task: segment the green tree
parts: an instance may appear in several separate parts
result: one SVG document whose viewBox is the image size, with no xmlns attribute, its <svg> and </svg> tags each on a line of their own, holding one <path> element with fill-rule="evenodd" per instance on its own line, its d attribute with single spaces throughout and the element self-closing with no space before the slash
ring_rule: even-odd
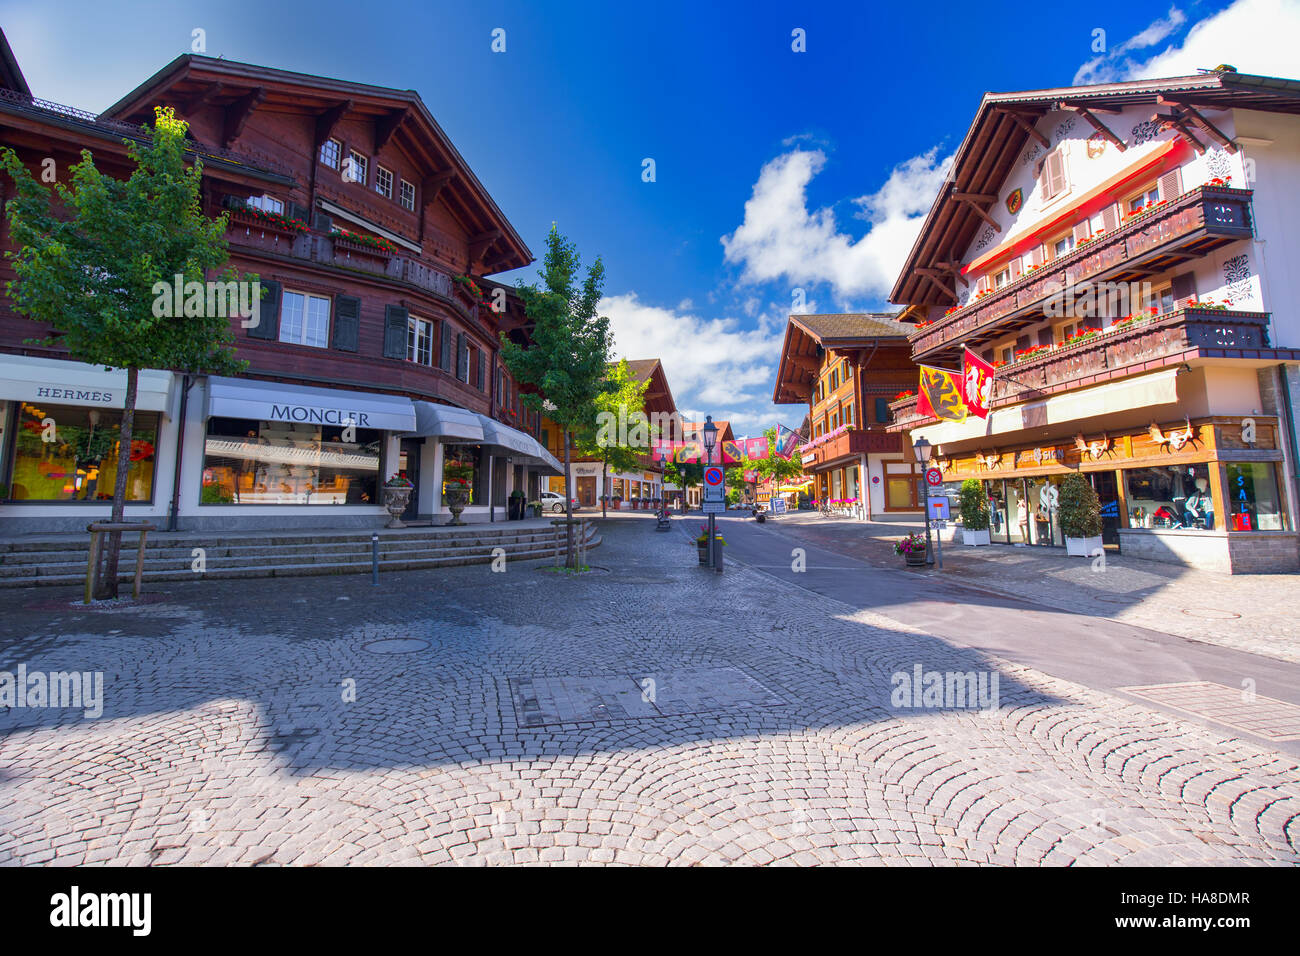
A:
<svg viewBox="0 0 1300 956">
<path fill-rule="evenodd" d="M 225 214 L 214 220 L 203 216 L 201 202 L 202 162 L 186 166 L 186 124 L 169 109 L 158 108 L 146 142 L 125 141 L 135 169 L 126 181 L 99 172 L 89 151 L 70 170 L 70 186 L 56 182 L 51 189 L 36 181 L 11 148 L 0 151 L 0 163 L 16 185 L 16 196 L 5 205 L 17 251 L 7 253 L 16 276 L 6 286 L 16 312 L 53 327 L 51 336 L 33 343 L 65 349 L 74 360 L 127 370 L 127 385 L 119 437 L 111 520 L 123 521 L 139 370 L 149 368 L 225 374 L 241 371 L 245 364 L 235 359 L 229 316 L 222 314 L 156 316 L 157 282 L 203 281 L 228 262 Z M 121 533 L 110 534 L 95 594 L 100 598 L 116 598 Z M 234 281 L 240 278 L 227 268 L 219 281 Z"/>
<path fill-rule="evenodd" d="M 702 484 L 703 478 L 703 465 L 699 463 L 685 463 L 667 462 L 664 467 L 664 483 L 672 483 L 682 490 L 683 494 L 682 501 L 685 508 L 686 496 L 685 492 L 690 488 Z"/>
<path fill-rule="evenodd" d="M 606 382 L 607 390 L 598 395 L 595 401 L 596 415 L 594 425 L 582 429 L 575 435 L 574 446 L 581 457 L 599 458 L 602 462 L 601 498 L 602 516 L 607 514 L 604 490 L 607 486 L 608 474 L 611 467 L 616 471 L 634 471 L 641 467 L 642 457 L 648 451 L 650 436 L 648 427 L 640 426 L 644 410 L 644 398 L 649 382 L 638 382 L 625 359 L 610 367 Z"/>
<path fill-rule="evenodd" d="M 529 319 L 534 323 L 531 345 L 521 347 L 502 334 L 501 356 L 517 382 L 534 386 L 537 392 L 523 394 L 520 399 L 531 409 L 545 412 L 563 431 L 567 527 L 566 567 L 577 567 L 572 520 L 572 456 L 574 432 L 594 427 L 598 400 L 608 389 L 606 378 L 611 337 L 608 318 L 597 313 L 604 277 L 604 265 L 598 256 L 579 287 L 578 276 L 581 265 L 575 246 L 552 226 L 540 275 L 544 286 L 522 286 L 517 289 Z"/>
<path fill-rule="evenodd" d="M 786 459 L 776 453 L 776 427 L 765 429 L 765 434 L 768 440 L 768 451 L 765 457 L 746 461 L 745 468 L 756 471 L 760 480 L 774 479 L 779 482 L 798 478 L 804 473 L 801 463 L 794 458 Z"/>
<path fill-rule="evenodd" d="M 1070 474 L 1061 482 L 1059 493 L 1059 522 L 1064 535 L 1068 538 L 1090 538 L 1100 536 L 1103 532 L 1103 521 L 1101 516 L 1099 498 L 1088 479 L 1077 471 Z"/>
</svg>

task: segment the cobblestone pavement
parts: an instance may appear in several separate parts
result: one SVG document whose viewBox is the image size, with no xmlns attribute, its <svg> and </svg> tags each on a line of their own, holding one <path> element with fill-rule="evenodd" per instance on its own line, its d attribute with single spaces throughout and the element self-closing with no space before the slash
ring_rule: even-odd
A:
<svg viewBox="0 0 1300 956">
<path fill-rule="evenodd" d="M 1003 546 L 971 548 L 944 543 L 942 575 L 955 581 L 1047 606 L 1107 618 L 1195 640 L 1300 663 L 1300 626 L 1295 613 L 1300 600 L 1300 574 L 1232 575 L 1128 558 L 1108 551 L 1103 568 L 1092 559 L 1066 558 L 1062 549 Z M 795 513 L 771 522 L 780 532 L 879 566 L 897 567 L 900 560 L 892 551 L 892 542 L 923 528 L 921 522 L 860 522 L 845 518 L 825 518 L 813 513 Z"/>
<path fill-rule="evenodd" d="M 579 863 L 1156 864 L 1296 864 L 1300 821 L 1300 768 L 1289 758 L 1141 706 L 957 648 L 738 566 L 719 576 L 700 569 L 683 534 L 656 534 L 646 515 L 603 522 L 602 573 L 567 578 L 517 564 L 497 575 L 484 566 L 386 575 L 379 588 L 358 577 L 194 582 L 170 586 L 160 603 L 112 610 L 75 610 L 70 592 L 25 591 L 0 624 L 0 669 L 104 671 L 104 711 L 98 720 L 72 710 L 14 709 L 0 717 L 0 863 L 253 864 Z M 999 680 L 997 708 L 896 708 L 892 675 L 924 671 L 982 672 Z"/>
</svg>

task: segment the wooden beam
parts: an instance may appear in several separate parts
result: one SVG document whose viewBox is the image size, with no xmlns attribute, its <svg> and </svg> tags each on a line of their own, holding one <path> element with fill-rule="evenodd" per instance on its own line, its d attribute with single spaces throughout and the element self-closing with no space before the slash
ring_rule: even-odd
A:
<svg viewBox="0 0 1300 956">
<path fill-rule="evenodd" d="M 1160 122 L 1163 128 L 1171 127 L 1177 129 L 1180 135 L 1192 144 L 1198 153 L 1205 153 L 1208 149 L 1193 133 L 1184 119 L 1179 116 L 1170 114 L 1154 113 L 1150 119 L 1154 122 Z"/>
<path fill-rule="evenodd" d="M 493 229 L 469 238 L 468 242 L 471 261 L 476 262 L 480 260 L 489 247 L 501 237 L 502 233 L 500 229 Z"/>
<path fill-rule="evenodd" d="M 997 110 L 1011 118 L 1014 122 L 1036 139 L 1046 148 L 1050 149 L 1051 145 L 1047 137 L 1037 130 L 1035 123 L 1030 121 L 1026 116 L 1020 113 L 1005 109 Z"/>
<path fill-rule="evenodd" d="M 1125 142 L 1111 130 L 1088 109 L 1083 107 L 1075 107 L 1075 112 L 1091 125 L 1105 139 L 1114 145 L 1122 152 L 1127 149 Z"/>
<path fill-rule="evenodd" d="M 957 297 L 954 290 L 946 286 L 937 279 L 918 270 L 913 270 L 925 280 L 930 283 L 943 292 L 945 296 L 955 302 Z"/>
<path fill-rule="evenodd" d="M 787 354 L 786 360 L 798 370 L 810 373 L 816 375 L 820 369 L 819 363 L 814 358 L 798 356 L 791 354 Z"/>
<path fill-rule="evenodd" d="M 998 198 L 996 194 L 976 193 L 953 191 L 950 195 L 957 200 L 979 203 L 991 203 L 996 202 Z"/>
<path fill-rule="evenodd" d="M 182 116 L 187 118 L 201 107 L 210 103 L 224 93 L 224 84 L 216 83 L 208 86 L 200 92 L 185 98 L 178 99 L 178 105 Z"/>
<path fill-rule="evenodd" d="M 409 109 L 393 111 L 376 119 L 375 124 L 375 137 L 374 150 L 376 154 L 384 148 L 396 130 L 409 115 Z"/>
<path fill-rule="evenodd" d="M 448 185 L 456 176 L 455 171 L 447 170 L 424 179 L 422 183 L 422 189 L 423 205 L 427 207 L 435 201 L 442 189 Z"/>
<path fill-rule="evenodd" d="M 968 200 L 959 200 L 957 201 L 962 202 L 966 205 L 990 225 L 998 232 L 1002 232 L 1002 227 L 983 209 L 977 204 Z"/>
<path fill-rule="evenodd" d="M 1176 109 L 1177 114 L 1194 122 L 1221 146 L 1229 152 L 1234 154 L 1238 152 L 1238 146 L 1192 105 L 1177 100 L 1159 96 L 1157 101 L 1163 105 L 1170 105 Z"/>
<path fill-rule="evenodd" d="M 935 268 L 917 267 L 913 270 L 921 275 L 925 275 L 940 279 L 950 279 L 954 278 L 962 283 L 963 288 L 969 287 L 969 281 L 958 271 L 947 268 Z"/>
<path fill-rule="evenodd" d="M 353 108 L 353 100 L 347 100 L 338 103 L 318 114 L 316 118 L 315 127 L 314 151 L 313 162 L 319 155 L 320 148 L 331 136 L 344 115 Z"/>
<path fill-rule="evenodd" d="M 252 112 L 266 99 L 267 93 L 264 87 L 257 87 L 231 103 L 226 108 L 223 126 L 222 145 L 228 148 L 241 134 Z"/>
<path fill-rule="evenodd" d="M 1058 111 L 1072 110 L 1077 111 L 1085 109 L 1091 112 L 1112 115 L 1119 115 L 1123 112 L 1120 108 L 1106 107 L 1089 102 L 1069 101 L 1061 101 L 1054 105 Z"/>
</svg>

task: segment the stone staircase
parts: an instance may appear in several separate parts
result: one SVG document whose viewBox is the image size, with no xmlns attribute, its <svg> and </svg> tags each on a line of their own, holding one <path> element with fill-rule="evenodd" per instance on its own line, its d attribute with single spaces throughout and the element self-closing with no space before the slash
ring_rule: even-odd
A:
<svg viewBox="0 0 1300 956">
<path fill-rule="evenodd" d="M 144 581 L 192 580 L 200 575 L 193 569 L 197 549 L 203 549 L 206 578 L 244 578 L 369 573 L 372 565 L 371 531 L 280 531 L 255 533 L 179 532 L 151 534 L 145 547 Z M 380 572 L 492 562 L 495 549 L 501 548 L 509 561 L 549 559 L 564 548 L 564 530 L 539 521 L 472 524 L 458 528 L 414 528 L 378 531 Z M 89 535 L 60 535 L 0 541 L 0 588 L 84 585 Z M 124 534 L 118 578 L 129 585 L 134 576 L 138 535 Z M 587 524 L 586 549 L 598 547 L 601 540 L 594 524 Z"/>
</svg>

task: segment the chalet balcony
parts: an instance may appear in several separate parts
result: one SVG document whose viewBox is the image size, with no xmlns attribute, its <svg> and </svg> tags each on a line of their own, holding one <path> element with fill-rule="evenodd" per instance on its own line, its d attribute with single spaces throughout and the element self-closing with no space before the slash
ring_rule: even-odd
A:
<svg viewBox="0 0 1300 956">
<path fill-rule="evenodd" d="M 1069 254 L 1038 267 L 1013 282 L 909 335 L 915 361 L 931 360 L 944 351 L 956 351 L 964 341 L 973 348 L 1007 332 L 1042 320 L 1044 306 L 1049 297 L 1086 281 L 1136 282 L 1201 256 L 1228 243 L 1251 237 L 1251 190 L 1209 185 L 1195 188 L 1167 204 L 1133 218 L 1111 233 L 1104 233 L 1084 243 Z"/>
<path fill-rule="evenodd" d="M 992 406 L 996 408 L 1136 374 L 1198 358 L 1253 357 L 1270 346 L 1268 335 L 1269 313 L 1231 310 L 1206 306 L 1191 306 L 1165 314 L 1134 320 L 1069 344 L 1048 347 L 996 369 Z M 901 430 L 930 419 L 916 413 L 917 396 L 913 395 L 890 404 L 895 419 L 890 429 Z"/>
<path fill-rule="evenodd" d="M 809 462 L 805 467 L 819 468 L 842 459 L 854 458 L 859 455 L 880 453 L 895 454 L 901 451 L 901 437 L 897 434 L 874 428 L 868 429 L 855 428 L 809 446 L 805 445 L 800 450 L 802 456 L 812 454 L 816 456 L 814 462 Z"/>
<path fill-rule="evenodd" d="M 288 257 L 312 263 L 358 271 L 410 285 L 445 300 L 464 317 L 477 320 L 479 316 L 478 305 L 467 303 L 458 294 L 452 275 L 410 256 L 393 254 L 340 237 L 286 228 L 245 213 L 232 211 L 227 230 L 227 238 L 232 250 Z"/>
</svg>

